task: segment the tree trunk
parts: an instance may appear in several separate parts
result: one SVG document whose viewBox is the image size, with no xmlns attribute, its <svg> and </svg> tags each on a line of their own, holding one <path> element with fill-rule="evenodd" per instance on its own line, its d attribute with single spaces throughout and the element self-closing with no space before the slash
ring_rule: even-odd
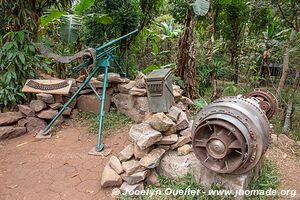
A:
<svg viewBox="0 0 300 200">
<path fill-rule="evenodd" d="M 300 70 L 300 64 L 297 70 L 293 83 L 292 88 L 292 90 L 289 97 L 288 105 L 285 118 L 284 124 L 282 132 L 285 133 L 287 133 L 288 132 L 290 128 L 290 124 L 292 112 L 294 97 L 297 90 L 298 84 L 299 84 Z"/>
<path fill-rule="evenodd" d="M 186 96 L 193 99 L 197 97 L 196 73 L 195 60 L 196 49 L 195 48 L 195 42 L 194 38 L 193 29 L 195 24 L 195 20 L 193 11 L 192 10 L 188 10 L 185 20 L 185 25 L 184 32 L 180 38 L 179 41 L 177 57 L 177 65 L 176 72 L 179 77 L 183 80 L 185 84 L 184 93 Z"/>
<path fill-rule="evenodd" d="M 285 52 L 283 58 L 283 65 L 282 74 L 279 83 L 276 93 L 277 100 L 278 99 L 280 99 L 281 93 L 285 84 L 287 78 L 289 67 L 290 49 L 292 44 L 296 37 L 296 30 L 294 29 L 292 29 L 291 36 L 290 35 L 290 40 L 285 50 Z"/>
</svg>

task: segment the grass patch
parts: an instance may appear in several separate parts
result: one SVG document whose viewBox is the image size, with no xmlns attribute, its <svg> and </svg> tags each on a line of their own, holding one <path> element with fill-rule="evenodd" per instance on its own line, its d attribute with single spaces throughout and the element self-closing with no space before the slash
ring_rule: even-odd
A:
<svg viewBox="0 0 300 200">
<path fill-rule="evenodd" d="M 278 188 L 279 184 L 278 172 L 277 169 L 273 163 L 270 162 L 272 161 L 266 160 L 265 159 L 260 170 L 259 175 L 257 178 L 252 179 L 252 180 L 249 186 L 249 190 L 265 190 L 265 191 L 270 189 L 275 190 Z M 271 197 L 263 196 L 251 196 L 253 197 L 249 197 L 246 199 L 257 200 L 262 200 L 271 199 L 269 198 Z M 274 199 L 276 199 L 277 198 L 272 196 L 271 198 Z"/>
<path fill-rule="evenodd" d="M 229 200 L 235 198 L 228 196 L 217 196 L 209 195 L 208 192 L 205 193 L 204 187 L 197 183 L 197 182 L 191 174 L 187 174 L 185 177 L 178 181 L 171 180 L 165 177 L 159 176 L 159 179 L 161 187 L 157 188 L 150 186 L 146 185 L 145 190 L 149 190 L 155 192 L 158 190 L 162 192 L 158 195 L 152 195 L 154 196 L 149 195 L 141 196 L 134 198 L 127 196 L 121 196 L 121 200 L 149 200 L 153 199 L 158 200 L 213 200 L 217 199 L 220 200 Z M 273 164 L 269 161 L 265 160 L 262 165 L 260 172 L 259 171 L 260 176 L 252 180 L 249 186 L 248 190 L 267 190 L 271 189 L 275 190 L 278 188 L 279 182 L 277 170 Z M 182 190 L 184 191 L 188 188 L 195 191 L 199 191 L 198 195 L 165 195 L 164 192 L 167 188 L 171 188 L 173 192 L 174 191 L 178 191 Z M 276 199 L 276 197 L 258 196 L 251 196 L 244 199 L 255 200 Z M 222 190 L 223 188 L 219 185 L 213 185 L 211 189 L 214 190 Z"/>
<path fill-rule="evenodd" d="M 103 120 L 103 131 L 112 130 L 116 129 L 117 128 L 121 125 L 130 124 L 134 122 L 130 119 L 130 118 L 123 114 L 119 112 L 115 109 L 111 109 L 111 111 L 109 112 L 105 112 Z M 79 113 L 78 119 L 76 120 L 83 124 L 81 125 L 89 126 L 89 132 L 95 134 L 99 133 L 98 132 L 99 122 L 99 115 L 96 115 L 92 113 L 86 112 L 81 112 L 83 113 Z"/>
</svg>

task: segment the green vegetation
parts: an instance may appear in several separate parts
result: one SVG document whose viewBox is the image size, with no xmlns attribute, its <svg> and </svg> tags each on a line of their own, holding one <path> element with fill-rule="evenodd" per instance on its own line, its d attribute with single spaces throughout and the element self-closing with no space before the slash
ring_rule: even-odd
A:
<svg viewBox="0 0 300 200">
<path fill-rule="evenodd" d="M 107 131 L 111 130 L 115 130 L 122 125 L 129 124 L 133 123 L 133 121 L 125 115 L 119 112 L 112 108 L 110 112 L 105 112 L 104 118 L 103 121 L 103 127 L 104 135 Z M 77 118 L 76 120 L 86 126 L 89 126 L 89 132 L 93 134 L 97 134 L 98 133 L 99 121 L 99 116 L 92 113 L 85 112 L 81 112 Z"/>
<path fill-rule="evenodd" d="M 186 190 L 186 188 L 190 188 L 192 190 L 199 191 L 199 195 L 191 196 L 193 195 L 156 195 L 151 197 L 150 195 L 141 197 L 133 198 L 126 196 L 122 196 L 121 200 L 131 200 L 135 199 L 142 200 L 148 200 L 152 199 L 161 200 L 171 200 L 175 199 L 182 200 L 212 200 L 216 199 L 221 200 L 232 199 L 231 197 L 223 195 L 224 196 L 217 196 L 209 195 L 203 187 L 197 183 L 195 179 L 191 174 L 188 174 L 184 177 L 178 181 L 171 180 L 165 177 L 160 176 L 159 179 L 161 187 L 157 188 L 146 185 L 145 190 L 150 189 L 148 190 L 154 191 L 156 190 L 165 191 L 166 188 L 170 188 L 174 191 L 182 190 Z M 269 160 L 265 160 L 263 163 L 261 168 L 259 172 L 259 176 L 251 181 L 249 188 L 249 190 L 266 190 L 270 189 L 275 190 L 278 188 L 278 184 L 279 182 L 278 177 L 277 170 L 273 164 Z M 245 198 L 251 200 L 256 200 L 260 199 L 261 200 L 270 199 L 269 197 L 263 196 L 253 196 Z M 215 190 L 220 190 L 224 189 L 219 185 L 215 185 L 210 189 Z M 277 197 L 271 197 L 273 199 Z"/>
<path fill-rule="evenodd" d="M 275 94 L 279 100 L 281 112 L 274 118 L 276 133 L 283 133 L 291 135 L 294 139 L 299 139 L 300 122 L 299 118 L 300 102 L 299 84 L 300 70 L 299 64 L 300 24 L 299 10 L 300 4 L 298 0 L 255 0 L 251 1 L 241 0 L 226 0 L 210 1 L 209 5 L 203 1 L 189 0 L 122 0 L 118 1 L 94 0 L 62 0 L 56 1 L 32 0 L 18 0 L 14 1 L 2 0 L 0 4 L 1 23 L 0 32 L 0 109 L 7 107 L 12 107 L 19 103 L 26 101 L 26 97 L 21 91 L 24 81 L 29 78 L 39 78 L 44 73 L 58 78 L 77 77 L 78 75 L 71 74 L 70 69 L 79 63 L 66 64 L 58 63 L 42 56 L 35 50 L 34 43 L 41 42 L 58 54 L 69 55 L 89 47 L 96 47 L 106 42 L 138 29 L 138 34 L 126 40 L 121 41 L 117 52 L 129 78 L 134 78 L 139 70 L 147 74 L 153 70 L 166 67 L 174 69 L 176 83 L 182 87 L 185 96 L 199 100 L 195 102 L 195 109 L 201 109 L 205 104 L 203 100 L 208 103 L 216 98 L 217 91 L 221 91 L 221 95 L 234 95 L 244 93 L 258 87 L 268 88 Z M 85 70 L 80 74 L 87 74 Z"/>
</svg>

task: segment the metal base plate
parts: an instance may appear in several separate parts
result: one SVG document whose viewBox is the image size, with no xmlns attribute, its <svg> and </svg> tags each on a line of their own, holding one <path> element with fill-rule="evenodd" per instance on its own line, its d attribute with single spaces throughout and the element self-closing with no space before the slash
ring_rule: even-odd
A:
<svg viewBox="0 0 300 200">
<path fill-rule="evenodd" d="M 94 147 L 88 152 L 88 156 L 89 155 L 97 156 L 106 157 L 111 154 L 112 150 L 112 149 L 108 147 L 104 148 L 102 151 L 98 151 L 97 152 L 96 147 Z"/>
<path fill-rule="evenodd" d="M 49 133 L 49 131 L 47 135 L 44 135 L 43 132 L 45 131 L 41 130 L 35 137 L 35 138 L 40 139 L 47 139 L 51 138 L 52 134 Z"/>
</svg>

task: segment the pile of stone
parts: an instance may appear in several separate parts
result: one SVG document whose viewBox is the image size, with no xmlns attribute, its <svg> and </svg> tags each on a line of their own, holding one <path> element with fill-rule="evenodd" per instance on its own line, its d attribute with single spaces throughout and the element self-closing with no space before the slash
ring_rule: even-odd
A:
<svg viewBox="0 0 300 200">
<path fill-rule="evenodd" d="M 61 95 L 41 94 L 36 94 L 37 100 L 32 100 L 29 105 L 18 105 L 18 112 L 12 112 L 0 113 L 0 140 L 14 138 L 26 133 L 30 133 L 35 134 L 46 127 L 47 123 L 52 120 L 57 113 L 59 109 L 61 109 L 63 105 L 69 98 L 69 97 Z M 65 117 L 71 117 L 75 116 L 78 112 L 75 108 L 76 102 L 72 102 L 63 113 L 58 119 L 54 125 L 58 125 L 63 122 Z"/>
<path fill-rule="evenodd" d="M 49 123 L 63 106 L 81 86 L 86 78 L 85 74 L 75 79 L 67 79 L 73 82 L 69 94 L 66 95 L 36 94 L 36 100 L 32 100 L 29 105 L 18 105 L 18 110 L 15 112 L 0 113 L 0 140 L 14 138 L 26 133 L 30 133 L 35 134 L 46 127 L 47 123 Z M 146 87 L 145 74 L 139 73 L 134 81 L 120 77 L 120 75 L 116 73 L 108 73 L 108 82 L 106 90 L 105 106 L 104 108 L 106 112 L 109 112 L 111 106 L 115 106 L 117 110 L 137 122 L 142 122 L 149 111 Z M 100 110 L 100 102 L 97 96 L 89 85 L 86 85 L 76 98 L 66 109 L 61 117 L 56 121 L 56 125 L 61 124 L 65 118 L 74 117 L 79 112 L 90 112 L 98 115 Z M 175 100 L 177 106 L 186 111 L 192 102 L 190 99 L 182 96 L 182 91 L 179 86 L 173 85 Z M 100 75 L 96 78 L 92 78 L 89 83 L 95 88 L 98 94 L 102 95 L 104 75 Z"/>
<path fill-rule="evenodd" d="M 106 166 L 102 174 L 101 187 L 116 187 L 120 186 L 119 191 L 124 193 L 129 192 L 140 191 L 144 189 L 144 183 L 158 186 L 159 184 L 156 170 L 159 165 L 162 158 L 168 151 L 174 151 L 183 156 L 188 154 L 192 151 L 191 142 L 191 134 L 193 121 L 189 121 L 185 112 L 176 106 L 172 106 L 168 113 L 156 113 L 147 115 L 145 121 L 139 124 L 133 125 L 130 130 L 129 134 L 134 143 L 127 145 L 117 156 L 112 156 Z"/>
</svg>

